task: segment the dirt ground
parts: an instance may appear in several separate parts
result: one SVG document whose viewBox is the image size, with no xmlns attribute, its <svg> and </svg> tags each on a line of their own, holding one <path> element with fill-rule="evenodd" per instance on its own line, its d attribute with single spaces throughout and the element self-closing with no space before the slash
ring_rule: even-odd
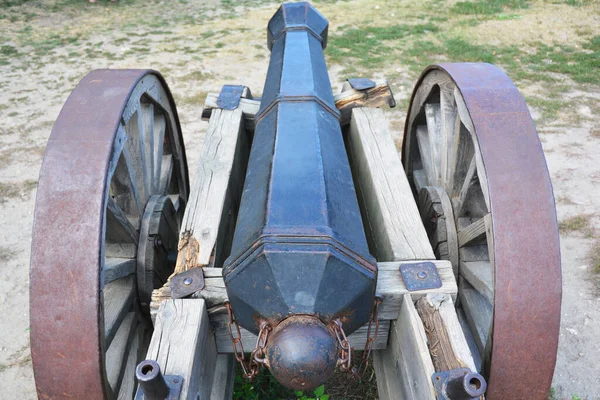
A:
<svg viewBox="0 0 600 400">
<path fill-rule="evenodd" d="M 85 1 L 31 2 L 0 0 L 0 389 L 0 399 L 36 399 L 29 344 L 29 258 L 36 185 L 44 150 L 53 123 L 72 88 L 88 71 L 98 68 L 152 68 L 162 72 L 175 95 L 186 145 L 192 181 L 207 124 L 200 117 L 206 92 L 217 92 L 224 83 L 248 85 L 256 94 L 262 91 L 268 63 L 265 26 L 279 4 L 262 1 L 127 1 L 115 4 L 104 2 L 88 5 Z M 529 103 L 540 134 L 553 183 L 561 232 L 563 279 L 563 303 L 559 350 L 553 385 L 553 399 L 600 399 L 600 283 L 592 254 L 600 236 L 600 115 L 600 86 L 595 79 L 587 82 L 571 68 L 574 61 L 565 61 L 564 71 L 528 69 L 528 76 L 506 63 L 508 75 L 518 77 L 517 84 Z M 423 2 L 372 0 L 324 1 L 316 2 L 317 8 L 330 19 L 330 35 L 343 34 L 348 27 L 389 26 L 406 20 L 412 22 L 427 19 L 439 25 L 440 31 L 423 32 L 423 43 L 447 43 L 444 30 L 471 43 L 469 49 L 508 45 L 525 57 L 545 45 L 553 49 L 570 45 L 580 54 L 598 57 L 586 45 L 592 37 L 600 35 L 600 7 L 596 1 L 531 2 L 527 8 L 508 9 L 478 22 L 448 11 L 456 2 L 435 1 Z M 408 99 L 422 63 L 450 59 L 448 53 L 418 56 L 412 64 L 402 62 L 402 39 L 390 43 L 388 59 L 352 68 L 332 52 L 328 69 L 335 92 L 339 90 L 344 80 L 357 74 L 374 78 L 389 78 L 400 106 L 386 113 L 399 144 Z M 501 54 L 492 54 L 503 67 Z M 557 65 L 551 57 L 541 62 Z M 595 75 L 600 75 L 600 65 L 596 63 Z"/>
</svg>

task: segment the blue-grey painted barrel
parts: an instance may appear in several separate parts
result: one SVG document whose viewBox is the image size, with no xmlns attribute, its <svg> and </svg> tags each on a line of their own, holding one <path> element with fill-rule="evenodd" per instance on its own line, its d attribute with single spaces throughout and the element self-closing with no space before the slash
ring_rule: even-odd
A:
<svg viewBox="0 0 600 400">
<path fill-rule="evenodd" d="M 293 314 L 308 314 L 318 316 L 325 324 L 335 318 L 342 318 L 347 335 L 368 321 L 373 303 L 377 271 L 375 260 L 369 253 L 354 185 L 323 53 L 326 44 L 328 21 L 308 3 L 283 4 L 268 24 L 268 45 L 272 52 L 259 112 L 256 116 L 256 127 L 230 256 L 225 262 L 223 274 L 231 304 L 240 325 L 256 334 L 260 320 L 266 320 L 274 324 Z"/>
</svg>

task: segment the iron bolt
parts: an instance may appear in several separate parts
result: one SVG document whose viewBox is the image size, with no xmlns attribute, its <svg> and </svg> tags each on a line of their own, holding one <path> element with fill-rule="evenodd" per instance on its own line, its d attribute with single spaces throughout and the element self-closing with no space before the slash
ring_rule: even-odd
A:
<svg viewBox="0 0 600 400">
<path fill-rule="evenodd" d="M 187 286 L 191 285 L 191 284 L 193 281 L 193 279 L 189 277 L 188 277 L 184 279 L 183 284 Z"/>
<path fill-rule="evenodd" d="M 417 274 L 417 277 L 422 280 L 427 278 L 427 273 L 423 271 L 419 271 Z"/>
</svg>

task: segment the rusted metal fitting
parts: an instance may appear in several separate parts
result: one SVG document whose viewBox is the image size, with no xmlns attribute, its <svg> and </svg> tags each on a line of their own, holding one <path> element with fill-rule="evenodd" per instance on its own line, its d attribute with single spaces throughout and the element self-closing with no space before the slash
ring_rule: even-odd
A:
<svg viewBox="0 0 600 400">
<path fill-rule="evenodd" d="M 279 383 L 293 390 L 311 390 L 322 384 L 333 375 L 338 357 L 338 343 L 331 330 L 316 317 L 305 315 L 295 315 L 280 322 L 269 336 L 266 351 L 265 363 Z"/>
<path fill-rule="evenodd" d="M 477 399 L 484 394 L 487 388 L 487 384 L 485 380 L 479 373 L 473 372 L 467 368 L 460 368 L 452 370 L 437 372 L 432 375 L 432 379 L 436 393 L 436 400 L 472 400 Z"/>
<path fill-rule="evenodd" d="M 134 400 L 177 400 L 180 394 L 183 381 L 182 376 L 173 375 L 163 376 L 160 370 L 160 367 L 156 361 L 152 360 L 144 360 L 137 365 L 136 370 L 136 377 L 140 385 Z"/>
</svg>

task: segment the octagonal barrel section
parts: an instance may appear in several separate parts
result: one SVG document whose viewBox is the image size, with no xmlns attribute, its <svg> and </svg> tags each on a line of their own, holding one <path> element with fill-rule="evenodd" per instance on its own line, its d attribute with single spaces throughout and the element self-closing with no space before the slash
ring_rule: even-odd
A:
<svg viewBox="0 0 600 400">
<path fill-rule="evenodd" d="M 256 117 L 256 127 L 230 256 L 225 262 L 223 273 L 230 301 L 239 324 L 255 334 L 262 319 L 274 324 L 294 314 L 313 314 L 326 323 L 340 317 L 348 334 L 368 321 L 373 303 L 377 271 L 375 260 L 369 253 L 351 172 L 323 54 L 327 36 L 328 21 L 308 3 L 283 4 L 268 24 L 268 45 L 271 50 L 271 57 L 259 112 Z"/>
</svg>

